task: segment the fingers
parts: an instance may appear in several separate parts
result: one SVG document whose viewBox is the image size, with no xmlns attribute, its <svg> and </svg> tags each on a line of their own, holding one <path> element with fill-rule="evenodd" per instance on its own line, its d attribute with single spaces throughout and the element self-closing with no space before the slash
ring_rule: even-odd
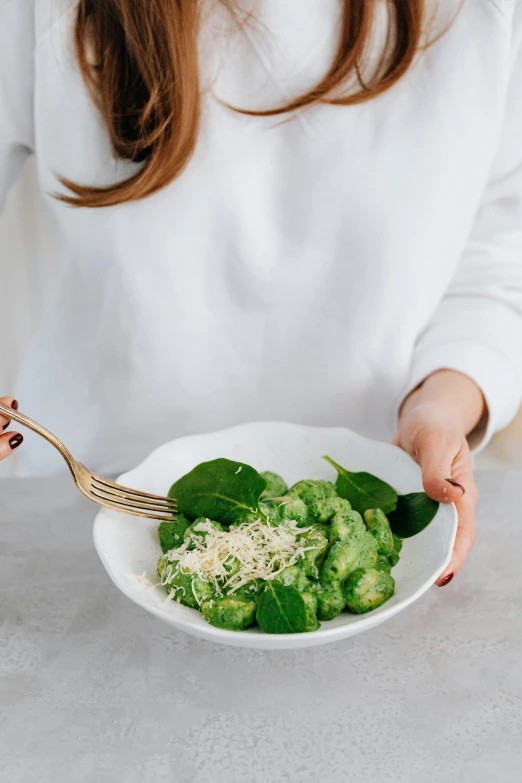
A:
<svg viewBox="0 0 522 783">
<path fill-rule="evenodd" d="M 0 398 L 0 402 L 9 407 L 13 408 L 14 410 L 18 410 L 18 402 L 12 397 L 4 397 Z M 8 426 L 11 420 L 0 414 L 0 429 L 5 430 Z"/>
<path fill-rule="evenodd" d="M 419 427 L 411 437 L 395 437 L 394 442 L 398 445 L 405 447 L 421 466 L 424 489 L 429 496 L 440 502 L 455 502 L 459 518 L 458 527 L 454 549 L 450 563 L 435 583 L 440 587 L 448 584 L 459 571 L 473 546 L 475 541 L 475 507 L 478 495 L 474 480 L 471 458 L 466 439 L 459 433 L 439 427 Z"/>
<path fill-rule="evenodd" d="M 15 449 L 19 447 L 23 441 L 23 437 L 21 434 L 14 432 L 6 432 L 0 436 L 0 461 L 11 455 Z"/>
<path fill-rule="evenodd" d="M 476 489 L 463 496 L 460 502 L 456 504 L 459 518 L 458 527 L 453 554 L 450 564 L 436 582 L 437 586 L 443 586 L 449 583 L 454 576 L 458 573 L 472 548 L 475 542 L 475 517 Z"/>
<path fill-rule="evenodd" d="M 11 455 L 15 449 L 19 447 L 23 441 L 23 436 L 15 431 L 5 432 L 5 430 L 9 427 L 10 421 L 6 416 L 0 415 L 0 432 L 4 431 L 0 436 L 0 461 Z M 18 402 L 12 397 L 4 397 L 0 399 L 3 404 L 15 410 L 18 410 Z"/>
<path fill-rule="evenodd" d="M 454 442 L 451 434 L 441 435 L 433 434 L 421 448 L 419 454 L 423 475 L 423 484 L 428 495 L 441 502 L 455 502 L 459 519 L 455 545 L 450 564 L 436 582 L 438 586 L 445 586 L 457 575 L 475 542 L 475 507 L 477 499 L 477 491 L 474 479 L 470 452 L 466 442 Z M 462 486 L 455 486 L 447 482 L 449 478 Z"/>
<path fill-rule="evenodd" d="M 433 431 L 425 435 L 420 434 L 415 444 L 415 449 L 422 472 L 423 485 L 426 492 L 431 498 L 440 502 L 459 502 L 474 483 L 468 446 L 463 437 L 446 432 Z"/>
</svg>

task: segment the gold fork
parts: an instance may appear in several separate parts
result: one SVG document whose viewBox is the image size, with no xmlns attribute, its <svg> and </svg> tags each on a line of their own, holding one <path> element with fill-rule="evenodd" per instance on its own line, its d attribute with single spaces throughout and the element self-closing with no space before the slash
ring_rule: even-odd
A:
<svg viewBox="0 0 522 783">
<path fill-rule="evenodd" d="M 57 449 L 67 464 L 77 487 L 84 496 L 101 506 L 136 516 L 159 520 L 173 519 L 177 511 L 176 499 L 160 496 L 125 487 L 106 480 L 93 473 L 82 464 L 74 459 L 69 451 L 59 439 L 48 430 L 20 412 L 0 403 L 0 414 L 27 427 L 41 436 Z"/>
</svg>

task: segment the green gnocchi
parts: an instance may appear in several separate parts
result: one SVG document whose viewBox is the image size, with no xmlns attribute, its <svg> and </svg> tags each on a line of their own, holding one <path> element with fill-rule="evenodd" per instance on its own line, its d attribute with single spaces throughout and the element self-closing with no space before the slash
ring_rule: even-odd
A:
<svg viewBox="0 0 522 783">
<path fill-rule="evenodd" d="M 200 612 L 211 625 L 231 631 L 242 631 L 256 625 L 267 633 L 312 632 L 345 611 L 358 614 L 376 609 L 393 597 L 396 583 L 391 573 L 400 558 L 402 539 L 393 533 L 387 515 L 379 508 L 363 508 L 361 491 L 354 495 L 360 511 L 353 508 L 349 498 L 338 493 L 359 474 L 346 474 L 342 482 L 309 479 L 300 481 L 289 487 L 281 476 L 271 471 L 259 473 L 249 466 L 222 458 L 198 466 L 172 486 L 170 496 L 183 496 L 183 513 L 159 525 L 158 536 L 163 553 L 158 563 L 158 575 L 170 598 Z M 365 494 L 368 495 L 368 473 L 365 477 Z"/>
</svg>

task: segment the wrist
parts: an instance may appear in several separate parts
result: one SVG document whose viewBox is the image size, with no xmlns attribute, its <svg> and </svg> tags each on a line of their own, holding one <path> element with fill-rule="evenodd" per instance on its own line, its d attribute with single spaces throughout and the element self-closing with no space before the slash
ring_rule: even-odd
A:
<svg viewBox="0 0 522 783">
<path fill-rule="evenodd" d="M 487 413 L 487 407 L 482 392 L 472 379 L 465 375 L 453 370 L 439 370 L 429 376 L 405 398 L 399 413 L 399 424 L 406 417 L 414 411 L 419 414 L 443 419 L 446 425 L 467 435 L 474 429 Z"/>
</svg>

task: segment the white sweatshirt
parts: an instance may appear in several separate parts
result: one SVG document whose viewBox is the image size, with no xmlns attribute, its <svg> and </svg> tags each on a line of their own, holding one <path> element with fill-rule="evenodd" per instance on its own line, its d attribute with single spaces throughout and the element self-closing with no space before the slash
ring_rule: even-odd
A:
<svg viewBox="0 0 522 783">
<path fill-rule="evenodd" d="M 260 0 L 256 18 L 244 33 L 226 34 L 219 15 L 206 27 L 201 44 L 205 84 L 204 117 L 197 150 L 185 174 L 159 194 L 140 202 L 99 210 L 69 208 L 47 196 L 68 245 L 68 266 L 55 301 L 21 365 L 14 393 L 25 411 L 57 433 L 78 459 L 106 474 L 130 467 L 156 446 L 172 438 L 252 420 L 287 420 L 319 425 L 342 425 L 379 440 L 392 437 L 397 406 L 407 391 L 438 368 L 453 368 L 472 377 L 484 392 L 490 411 L 484 442 L 513 418 L 521 400 L 522 378 L 522 4 L 513 0 L 467 0 L 452 28 L 422 56 L 395 89 L 359 107 L 318 107 L 285 119 L 249 118 L 227 109 L 218 99 L 254 108 L 278 105 L 318 80 L 333 53 L 340 5 L 336 0 Z M 41 190 L 48 195 L 59 189 L 57 174 L 82 183 L 108 183 L 130 174 L 137 166 L 113 159 L 106 131 L 79 75 L 70 41 L 76 3 L 67 0 L 0 0 L 0 203 L 28 154 L 36 154 Z M 46 443 L 30 436 L 19 454 L 19 474 L 54 473 L 66 468 Z"/>
</svg>

